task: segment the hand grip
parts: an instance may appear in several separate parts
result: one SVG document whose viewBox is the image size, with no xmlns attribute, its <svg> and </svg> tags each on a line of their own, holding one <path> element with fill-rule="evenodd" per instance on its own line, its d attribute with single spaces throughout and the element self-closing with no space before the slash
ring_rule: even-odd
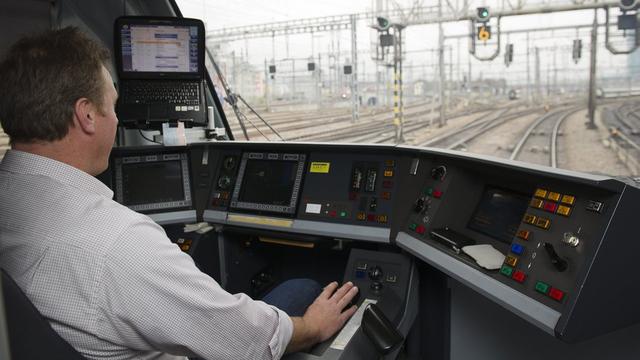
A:
<svg viewBox="0 0 640 360">
<path fill-rule="evenodd" d="M 363 333 L 364 332 L 373 344 L 378 353 L 385 355 L 392 351 L 404 341 L 404 337 L 388 319 L 380 309 L 375 304 L 371 304 L 364 310 L 362 324 Z"/>
</svg>

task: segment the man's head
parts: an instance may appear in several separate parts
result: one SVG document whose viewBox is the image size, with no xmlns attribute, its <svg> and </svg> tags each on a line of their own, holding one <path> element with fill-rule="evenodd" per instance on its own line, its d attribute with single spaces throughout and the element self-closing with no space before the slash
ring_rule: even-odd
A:
<svg viewBox="0 0 640 360">
<path fill-rule="evenodd" d="M 13 45 L 0 65 L 0 121 L 5 132 L 10 136 L 13 147 L 47 155 L 71 164 L 91 174 L 98 174 L 106 168 L 108 156 L 114 140 L 117 123 L 114 107 L 117 96 L 111 77 L 105 66 L 109 61 L 109 50 L 89 38 L 76 28 L 69 27 L 21 39 Z"/>
</svg>

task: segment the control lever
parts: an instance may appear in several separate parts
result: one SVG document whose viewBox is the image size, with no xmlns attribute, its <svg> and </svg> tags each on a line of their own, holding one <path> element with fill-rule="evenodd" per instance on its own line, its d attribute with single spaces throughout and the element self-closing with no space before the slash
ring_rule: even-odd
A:
<svg viewBox="0 0 640 360">
<path fill-rule="evenodd" d="M 404 337 L 388 319 L 376 304 L 369 304 L 364 311 L 361 325 L 364 333 L 370 340 L 378 352 L 383 355 L 389 354 L 391 352 L 404 341 Z"/>
<path fill-rule="evenodd" d="M 549 256 L 551 260 L 552 265 L 560 272 L 564 272 L 568 267 L 568 262 L 564 259 L 559 256 L 555 250 L 553 245 L 549 243 L 545 242 L 544 247 Z"/>
</svg>

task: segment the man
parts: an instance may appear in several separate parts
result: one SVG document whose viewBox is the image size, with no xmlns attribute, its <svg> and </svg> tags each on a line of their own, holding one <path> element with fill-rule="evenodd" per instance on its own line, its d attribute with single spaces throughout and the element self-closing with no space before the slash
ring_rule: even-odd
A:
<svg viewBox="0 0 640 360">
<path fill-rule="evenodd" d="M 358 291 L 350 282 L 339 288 L 336 282 L 328 285 L 301 317 L 290 317 L 281 310 L 241 294 L 232 295 L 226 292 L 212 279 L 198 270 L 191 259 L 170 242 L 161 228 L 147 217 L 132 211 L 112 201 L 112 191 L 93 177 L 106 169 L 118 122 L 114 110 L 117 94 L 106 66 L 109 60 L 108 51 L 72 27 L 20 40 L 13 46 L 0 65 L 0 122 L 11 139 L 12 148 L 0 164 L 0 264 L 15 280 L 56 331 L 87 358 L 142 359 L 172 359 L 177 355 L 216 359 L 278 359 L 285 353 L 300 350 L 331 337 L 355 311 L 355 307 L 346 307 Z"/>
</svg>

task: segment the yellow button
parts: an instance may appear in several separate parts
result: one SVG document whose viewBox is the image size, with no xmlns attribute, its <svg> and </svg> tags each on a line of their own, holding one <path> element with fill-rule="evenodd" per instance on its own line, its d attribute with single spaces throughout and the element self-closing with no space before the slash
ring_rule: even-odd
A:
<svg viewBox="0 0 640 360">
<path fill-rule="evenodd" d="M 555 201 L 559 201 L 561 196 L 561 194 L 554 192 L 549 192 L 548 197 L 546 197 L 550 200 Z"/>
<path fill-rule="evenodd" d="M 537 217 L 534 215 L 529 214 L 525 214 L 524 217 L 523 221 L 526 223 L 531 224 L 535 224 Z"/>
<path fill-rule="evenodd" d="M 530 235 L 530 231 L 526 230 L 519 230 L 516 235 L 517 237 L 522 239 L 527 241 Z"/>
<path fill-rule="evenodd" d="M 377 222 L 382 223 L 386 223 L 387 221 L 387 215 L 378 215 L 377 220 Z"/>
<path fill-rule="evenodd" d="M 530 206 L 536 208 L 542 208 L 543 206 L 543 200 L 537 199 L 538 198 L 533 198 L 531 201 Z"/>
<path fill-rule="evenodd" d="M 565 204 L 572 205 L 575 203 L 575 197 L 570 195 L 563 195 L 561 201 L 561 202 Z"/>
<path fill-rule="evenodd" d="M 545 230 L 549 228 L 551 224 L 551 222 L 549 219 L 543 218 L 538 218 L 535 224 L 538 227 L 545 229 Z"/>
<path fill-rule="evenodd" d="M 395 160 L 385 160 L 385 166 L 390 167 L 394 167 L 395 165 Z"/>
<path fill-rule="evenodd" d="M 391 169 L 386 169 L 384 172 L 384 177 L 393 177 L 393 170 Z"/>
<path fill-rule="evenodd" d="M 547 194 L 547 190 L 542 189 L 538 188 L 539 189 L 536 189 L 534 196 L 536 197 L 545 198 Z"/>
<path fill-rule="evenodd" d="M 505 259 L 505 263 L 513 267 L 515 267 L 518 261 L 518 258 L 514 256 L 510 255 L 507 255 Z"/>
<path fill-rule="evenodd" d="M 389 192 L 382 192 L 382 198 L 386 200 L 389 200 L 391 197 L 391 193 Z"/>
<path fill-rule="evenodd" d="M 569 216 L 571 212 L 571 207 L 560 205 L 557 210 L 557 214 L 563 215 L 564 216 Z"/>
<path fill-rule="evenodd" d="M 366 215 L 365 212 L 358 212 L 357 217 L 358 220 L 362 220 L 361 221 L 366 219 Z"/>
</svg>

